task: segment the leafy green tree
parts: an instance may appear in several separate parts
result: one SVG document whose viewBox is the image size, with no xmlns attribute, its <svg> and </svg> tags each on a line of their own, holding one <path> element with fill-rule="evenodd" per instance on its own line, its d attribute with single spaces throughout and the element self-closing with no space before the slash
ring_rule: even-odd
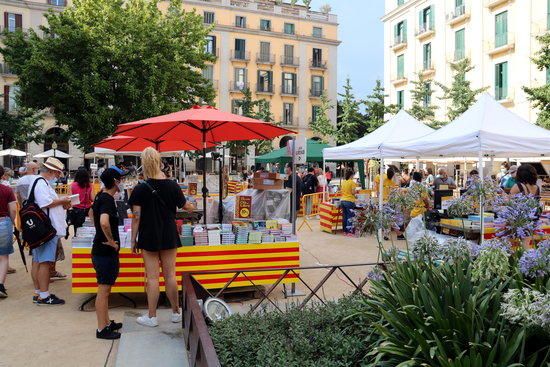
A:
<svg viewBox="0 0 550 367">
<path fill-rule="evenodd" d="M 426 122 L 433 122 L 435 115 L 435 111 L 438 107 L 436 105 L 426 102 L 431 101 L 433 93 L 430 82 L 425 79 L 422 73 L 419 73 L 417 81 L 413 81 L 414 88 L 411 92 L 412 96 L 412 107 L 408 112 L 419 121 Z"/>
<path fill-rule="evenodd" d="M 475 103 L 477 95 L 487 90 L 487 87 L 484 88 L 472 89 L 470 81 L 467 81 L 466 74 L 475 68 L 470 64 L 470 60 L 467 58 L 456 63 L 451 63 L 451 68 L 454 73 L 452 85 L 448 87 L 438 82 L 435 83 L 442 89 L 444 94 L 438 99 L 445 100 L 450 100 L 450 105 L 447 112 L 447 117 L 449 121 L 452 121 L 466 111 L 471 105 Z M 446 123 L 441 123 L 439 124 L 443 125 Z"/>
<path fill-rule="evenodd" d="M 527 94 L 529 99 L 533 104 L 535 108 L 539 109 L 539 115 L 537 120 L 537 124 L 550 130 L 550 84 L 549 84 L 548 75 L 545 85 L 533 88 L 525 87 L 523 89 Z M 548 70 L 550 70 L 550 32 L 540 36 L 536 38 L 541 44 L 541 50 L 536 55 L 533 61 L 539 70 L 544 71 L 548 74 Z"/>
<path fill-rule="evenodd" d="M 13 111 L 7 112 L 4 108 L 0 108 L 0 143 L 4 149 L 13 148 L 24 145 L 27 143 L 33 142 L 40 143 L 43 139 L 41 120 L 43 116 L 43 113 L 24 107 L 20 107 Z"/>
<path fill-rule="evenodd" d="M 325 142 L 328 142 L 330 137 L 333 137 L 337 133 L 333 122 L 328 115 L 329 111 L 334 108 L 325 91 L 321 96 L 321 104 L 317 108 L 316 116 L 310 122 L 310 127 L 313 132 L 320 138 Z"/>
<path fill-rule="evenodd" d="M 400 108 L 396 105 L 385 105 L 385 99 L 388 95 L 384 94 L 384 89 L 380 80 L 377 80 L 372 92 L 363 102 L 366 109 L 366 133 L 369 133 L 377 129 L 385 123 L 385 115 L 397 113 Z"/>
<path fill-rule="evenodd" d="M 364 129 L 365 124 L 364 119 L 360 112 L 361 101 L 357 100 L 354 95 L 352 86 L 349 78 L 347 78 L 344 87 L 344 93 L 340 94 L 341 99 L 340 104 L 341 102 L 342 113 L 339 117 L 341 122 L 338 126 L 337 139 L 340 144 L 345 144 L 354 141 L 363 136 L 360 131 Z"/>
<path fill-rule="evenodd" d="M 49 12 L 46 16 L 48 25 L 40 28 L 42 36 L 31 30 L 28 35 L 21 32 L 5 33 L 4 46 L 0 50 L 5 60 L 18 75 L 22 104 L 30 108 L 41 109 L 52 107 L 57 123 L 66 127 L 76 145 L 85 149 L 113 132 L 118 124 L 180 110 L 202 102 L 210 103 L 215 95 L 213 88 L 202 76 L 200 70 L 204 68 L 205 62 L 214 58 L 205 51 L 205 38 L 210 30 L 203 26 L 202 17 L 192 12 L 183 12 L 181 0 L 171 0 L 165 13 L 158 8 L 160 0 L 75 0 L 73 6 L 60 13 Z"/>
</svg>

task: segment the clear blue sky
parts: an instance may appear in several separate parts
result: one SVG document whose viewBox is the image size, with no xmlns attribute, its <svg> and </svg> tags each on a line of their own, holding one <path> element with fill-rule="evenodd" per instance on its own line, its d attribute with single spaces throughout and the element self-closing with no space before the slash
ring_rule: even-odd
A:
<svg viewBox="0 0 550 367">
<path fill-rule="evenodd" d="M 312 0 L 312 8 L 316 10 L 325 3 L 331 4 L 333 14 L 337 14 L 339 18 L 339 38 L 342 42 L 339 47 L 338 64 L 338 88 L 340 92 L 347 77 L 349 76 L 357 98 L 363 98 L 370 93 L 377 79 L 383 79 L 383 27 L 380 19 L 384 13 L 384 0 Z"/>
</svg>

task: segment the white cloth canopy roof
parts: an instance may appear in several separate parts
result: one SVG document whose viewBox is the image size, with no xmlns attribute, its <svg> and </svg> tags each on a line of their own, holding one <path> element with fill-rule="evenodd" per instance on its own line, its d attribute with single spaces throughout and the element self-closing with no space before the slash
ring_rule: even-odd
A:
<svg viewBox="0 0 550 367">
<path fill-rule="evenodd" d="M 504 107 L 488 94 L 484 93 L 473 106 L 455 120 L 442 128 L 426 136 L 388 144 L 388 150 L 398 152 L 400 149 L 402 157 L 410 157 L 477 156 L 481 150 L 481 154 L 497 157 L 521 157 L 550 155 L 550 131 L 530 123 Z"/>
<path fill-rule="evenodd" d="M 72 156 L 59 150 L 60 149 L 51 149 L 36 155 L 35 154 L 34 158 L 44 158 L 53 157 L 65 159 L 67 158 L 71 158 Z"/>
<path fill-rule="evenodd" d="M 402 157 L 402 151 L 398 145 L 398 150 L 387 149 L 388 144 L 410 139 L 422 137 L 434 131 L 434 130 L 410 116 L 406 111 L 401 110 L 387 122 L 371 133 L 351 143 L 337 147 L 327 148 L 323 149 L 323 158 L 326 160 L 351 160 L 387 157 Z"/>
<path fill-rule="evenodd" d="M 0 152 L 0 157 L 3 156 L 13 156 L 22 157 L 27 155 L 28 154 L 20 150 L 14 149 L 6 149 L 1 151 Z"/>
</svg>

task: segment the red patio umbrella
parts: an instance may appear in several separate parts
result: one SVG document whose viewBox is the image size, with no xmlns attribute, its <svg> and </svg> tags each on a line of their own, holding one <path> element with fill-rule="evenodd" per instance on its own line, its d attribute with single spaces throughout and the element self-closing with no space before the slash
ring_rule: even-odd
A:
<svg viewBox="0 0 550 367">
<path fill-rule="evenodd" d="M 158 141 L 156 142 L 148 139 L 119 135 L 116 136 L 112 136 L 105 139 L 94 145 L 94 147 L 109 149 L 120 152 L 139 152 L 148 147 L 152 147 L 161 152 L 170 152 L 183 151 L 198 150 L 202 149 L 203 145 L 200 141 L 195 143 L 187 141 L 179 140 Z M 207 143 L 208 148 L 216 146 L 214 143 Z"/>
<path fill-rule="evenodd" d="M 115 134 L 149 139 L 155 141 L 183 139 L 187 141 L 201 141 L 204 159 L 206 159 L 207 142 L 218 143 L 229 141 L 252 140 L 270 140 L 281 135 L 294 134 L 295 132 L 266 122 L 222 111 L 210 106 L 194 106 L 190 109 L 165 115 L 119 125 Z M 203 209 L 204 221 L 206 224 L 206 200 L 208 192 L 206 185 L 206 170 L 203 169 Z"/>
</svg>

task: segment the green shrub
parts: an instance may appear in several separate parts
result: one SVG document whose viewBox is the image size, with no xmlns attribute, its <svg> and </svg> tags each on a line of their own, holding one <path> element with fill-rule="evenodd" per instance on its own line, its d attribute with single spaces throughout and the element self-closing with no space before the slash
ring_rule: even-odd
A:
<svg viewBox="0 0 550 367">
<path fill-rule="evenodd" d="M 326 306 L 318 305 L 302 311 L 292 308 L 284 314 L 273 312 L 247 316 L 235 315 L 226 320 L 214 324 L 211 328 L 211 333 L 222 366 L 227 367 L 235 366 L 244 367 L 270 367 L 283 366 L 287 367 L 330 366 L 357 366 L 371 349 L 369 340 L 373 331 L 364 315 L 368 306 L 362 301 L 363 296 L 351 296 L 341 299 L 338 303 L 330 302 Z M 353 313 L 357 317 L 350 318 Z"/>
<path fill-rule="evenodd" d="M 364 314 L 382 341 L 368 355 L 369 366 L 428 366 L 459 367 L 542 366 L 548 364 L 548 341 L 541 343 L 540 335 L 531 335 L 524 326 L 512 325 L 502 317 L 500 309 L 503 295 L 511 279 L 503 280 L 496 277 L 490 280 L 474 281 L 469 259 L 452 265 L 446 264 L 437 267 L 430 263 L 414 262 L 396 264 L 383 280 L 372 283 L 371 296 L 363 300 L 367 309 L 374 309 Z"/>
</svg>

